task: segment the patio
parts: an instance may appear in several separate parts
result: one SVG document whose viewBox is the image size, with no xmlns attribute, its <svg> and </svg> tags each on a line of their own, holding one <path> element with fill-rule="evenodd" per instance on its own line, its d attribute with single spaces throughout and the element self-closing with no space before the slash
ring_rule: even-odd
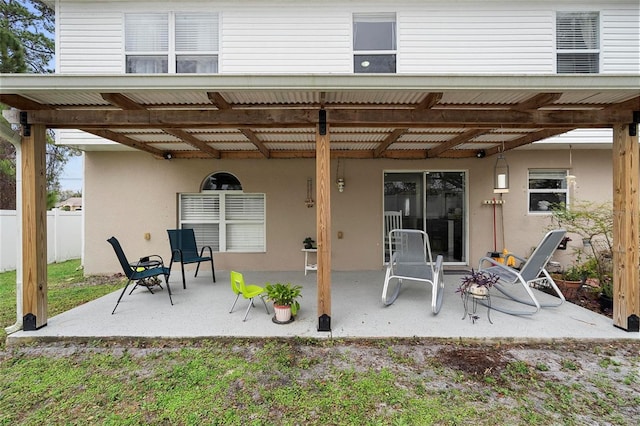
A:
<svg viewBox="0 0 640 426">
<path fill-rule="evenodd" d="M 165 288 L 151 293 L 139 286 L 130 296 L 128 289 L 115 314 L 110 315 L 120 291 L 112 293 L 49 319 L 47 326 L 35 331 L 20 331 L 7 336 L 7 346 L 42 341 L 69 340 L 87 340 L 107 338 L 195 338 L 218 337 L 273 337 L 344 338 L 420 337 L 530 340 L 577 339 L 640 339 L 639 333 L 630 333 L 614 327 L 611 319 L 567 302 L 557 308 L 544 308 L 533 316 L 522 317 L 491 311 L 492 324 L 488 321 L 486 307 L 478 306 L 478 320 L 462 319 L 464 311 L 460 296 L 455 292 L 461 276 L 459 271 L 445 273 L 445 290 L 442 311 L 435 317 L 430 312 L 430 290 L 418 283 L 405 282 L 397 302 L 384 308 L 380 300 L 384 271 L 332 272 L 332 332 L 317 332 L 316 275 L 302 272 L 244 272 L 247 283 L 290 282 L 303 286 L 302 308 L 293 323 L 282 325 L 273 323 L 273 306 L 268 316 L 259 300 L 251 310 L 246 322 L 241 321 L 248 303 L 240 298 L 233 313 L 228 312 L 235 297 L 230 288 L 228 271 L 216 271 L 217 284 L 212 284 L 210 271 L 205 270 L 195 279 L 191 268 L 187 273 L 187 289 L 182 289 L 180 272 L 175 270 L 170 280 L 172 288 L 174 305 L 170 305 Z M 541 302 L 553 296 L 535 291 Z M 494 305 L 502 301 L 497 295 L 492 295 Z"/>
</svg>

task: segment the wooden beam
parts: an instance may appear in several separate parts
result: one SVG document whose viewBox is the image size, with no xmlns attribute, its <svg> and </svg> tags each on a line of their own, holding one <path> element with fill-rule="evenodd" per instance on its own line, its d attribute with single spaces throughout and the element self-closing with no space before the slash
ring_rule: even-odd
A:
<svg viewBox="0 0 640 426">
<path fill-rule="evenodd" d="M 522 111 L 531 110 L 535 110 L 541 107 L 551 104 L 559 99 L 562 95 L 562 93 L 540 93 L 512 107 L 515 110 Z"/>
<path fill-rule="evenodd" d="M 614 326 L 630 331 L 640 331 L 639 319 L 640 315 L 639 251 L 640 247 L 640 214 L 638 185 L 640 169 L 638 162 L 640 158 L 638 144 L 638 136 L 629 136 L 629 126 L 625 124 L 615 124 L 613 128 L 613 220 L 613 316 Z"/>
<path fill-rule="evenodd" d="M 124 110 L 146 110 L 147 108 L 137 103 L 124 95 L 117 93 L 101 93 L 101 97 L 108 102 L 115 106 L 120 108 Z"/>
<path fill-rule="evenodd" d="M 22 189 L 22 262 L 23 274 L 22 295 L 23 329 L 29 331 L 38 329 L 46 325 L 48 320 L 47 291 L 47 248 L 46 205 L 46 128 L 41 125 L 33 125 L 30 130 L 30 136 L 23 136 L 21 145 Z"/>
<path fill-rule="evenodd" d="M 0 94 L 0 103 L 2 103 L 21 110 L 39 110 L 52 109 L 50 106 L 42 104 L 32 100 L 20 95 L 6 94 Z"/>
<path fill-rule="evenodd" d="M 504 143 L 504 150 L 506 151 L 541 140 L 562 134 L 574 129 L 542 129 L 544 130 L 537 131 L 521 137 Z M 502 150 L 502 145 L 491 148 L 485 150 L 487 155 L 491 155 L 496 154 Z"/>
<path fill-rule="evenodd" d="M 428 150 L 427 153 L 427 158 L 433 158 L 438 157 L 442 153 L 451 149 L 460 144 L 465 143 L 477 136 L 487 133 L 489 131 L 486 129 L 471 129 L 453 138 L 446 142 L 440 144 L 436 147 Z"/>
<path fill-rule="evenodd" d="M 207 92 L 207 95 L 209 99 L 218 109 L 223 110 L 227 110 L 232 109 L 232 108 L 231 104 L 227 102 L 225 98 L 218 92 Z"/>
<path fill-rule="evenodd" d="M 636 97 L 620 103 L 610 105 L 605 109 L 612 110 L 625 110 L 640 111 L 640 96 Z"/>
<path fill-rule="evenodd" d="M 428 93 L 423 99 L 415 108 L 417 110 L 424 110 L 433 108 L 441 99 L 443 96 L 443 92 L 436 92 L 432 93 Z"/>
<path fill-rule="evenodd" d="M 267 109 L 259 110 L 146 110 L 124 111 L 86 110 L 52 110 L 30 111 L 29 124 L 41 124 L 55 128 L 241 128 L 259 127 L 272 128 L 289 127 L 302 128 L 315 126 L 317 110 L 300 109 L 296 110 Z M 354 126 L 407 128 L 412 127 L 447 127 L 451 126 L 481 128 L 511 127 L 584 128 L 610 127 L 613 122 L 633 122 L 632 110 L 549 111 L 545 110 L 525 111 L 493 110 L 411 110 L 367 110 L 348 109 L 332 111 L 332 126 L 350 127 Z"/>
<path fill-rule="evenodd" d="M 84 129 L 79 129 L 103 138 L 108 139 L 121 144 L 143 151 L 147 152 L 160 157 L 164 154 L 164 151 L 158 149 L 141 142 L 137 141 L 126 136 L 109 130 L 99 129 Z"/>
<path fill-rule="evenodd" d="M 330 331 L 331 309 L 331 209 L 330 200 L 331 196 L 330 159 L 330 147 L 328 118 L 325 122 L 324 132 L 320 123 L 316 130 L 316 184 L 317 228 L 317 260 L 318 264 L 317 273 L 317 305 L 319 325 L 318 331 Z"/>
<path fill-rule="evenodd" d="M 210 146 L 205 142 L 198 139 L 185 131 L 178 129 L 162 129 L 167 133 L 172 135 L 180 139 L 186 143 L 196 148 L 205 153 L 209 157 L 216 158 L 220 158 L 220 151 Z"/>
<path fill-rule="evenodd" d="M 379 158 L 385 150 L 392 144 L 398 140 L 408 129 L 404 128 L 405 129 L 395 129 L 376 149 L 374 153 L 374 157 Z"/>
<path fill-rule="evenodd" d="M 253 130 L 249 128 L 243 127 L 244 128 L 239 128 L 240 132 L 244 134 L 247 139 L 254 144 L 259 151 L 263 154 L 265 158 L 270 158 L 270 151 L 262 142 L 257 136 Z M 229 110 L 233 108 L 220 93 L 216 92 L 209 92 L 207 94 L 210 100 L 216 105 L 218 109 L 223 110 Z"/>
<path fill-rule="evenodd" d="M 270 158 L 271 154 L 269 149 L 263 144 L 252 130 L 248 128 L 239 128 L 240 132 L 244 134 L 264 156 L 266 158 Z"/>
</svg>

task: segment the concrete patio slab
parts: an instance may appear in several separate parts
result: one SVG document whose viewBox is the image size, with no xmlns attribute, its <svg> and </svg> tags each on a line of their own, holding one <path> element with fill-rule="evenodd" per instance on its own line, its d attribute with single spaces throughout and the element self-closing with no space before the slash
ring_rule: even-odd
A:
<svg viewBox="0 0 640 426">
<path fill-rule="evenodd" d="M 461 275 L 445 274 L 445 290 L 442 310 L 437 316 L 430 312 L 430 289 L 419 283 L 405 282 L 402 292 L 394 304 L 385 308 L 381 302 L 381 294 L 384 277 L 384 271 L 332 272 L 331 332 L 318 332 L 316 273 L 306 275 L 302 272 L 244 272 L 246 282 L 262 285 L 268 282 L 289 282 L 303 286 L 302 308 L 292 323 L 284 325 L 274 323 L 272 305 L 267 315 L 261 302 L 257 301 L 244 322 L 243 317 L 248 301 L 240 298 L 233 313 L 228 313 L 236 294 L 231 291 L 228 271 L 216 271 L 217 283 L 212 284 L 210 272 L 204 270 L 196 279 L 191 271 L 187 271 L 187 289 L 182 288 L 180 273 L 175 271 L 170 280 L 174 304 L 170 305 L 166 288 L 151 293 L 139 286 L 130 296 L 128 289 L 114 315 L 110 314 L 121 291 L 112 293 L 49 319 L 47 326 L 35 331 L 20 331 L 7 336 L 7 346 L 40 341 L 127 338 L 281 337 L 328 338 L 352 338 L 415 337 L 536 340 L 573 339 L 640 339 L 640 333 L 628 332 L 614 327 L 611 319 L 570 303 L 554 308 L 544 308 L 532 316 L 514 316 L 491 310 L 492 325 L 488 320 L 486 307 L 478 306 L 477 321 L 465 318 L 462 300 L 456 292 Z M 558 300 L 551 296 L 535 291 L 541 301 Z M 494 306 L 505 302 L 495 293 L 491 298 Z"/>
</svg>

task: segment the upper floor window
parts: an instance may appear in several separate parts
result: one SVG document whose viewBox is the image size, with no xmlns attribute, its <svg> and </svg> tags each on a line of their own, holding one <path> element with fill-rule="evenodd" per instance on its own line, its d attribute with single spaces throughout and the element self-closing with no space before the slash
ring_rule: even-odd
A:
<svg viewBox="0 0 640 426">
<path fill-rule="evenodd" d="M 599 12 L 558 12 L 556 18 L 557 73 L 599 73 L 600 39 L 599 30 Z"/>
<path fill-rule="evenodd" d="M 353 39 L 354 61 L 354 73 L 396 73 L 396 16 L 392 13 L 383 13 L 379 14 L 353 14 Z"/>
<path fill-rule="evenodd" d="M 125 15 L 125 39 L 126 73 L 218 73 L 218 15 L 207 13 L 136 13 Z"/>
<path fill-rule="evenodd" d="M 553 206 L 561 204 L 568 205 L 567 174 L 567 170 L 537 169 L 530 169 L 528 179 L 528 190 L 529 194 L 528 199 L 529 205 L 527 210 L 531 213 L 550 213 Z"/>
</svg>

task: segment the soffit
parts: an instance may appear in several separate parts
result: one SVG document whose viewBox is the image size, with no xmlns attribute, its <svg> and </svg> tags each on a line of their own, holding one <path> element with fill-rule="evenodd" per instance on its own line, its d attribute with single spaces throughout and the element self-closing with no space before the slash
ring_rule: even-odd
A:
<svg viewBox="0 0 640 426">
<path fill-rule="evenodd" d="M 632 123 L 634 111 L 640 111 L 640 75 L 553 75 L 547 76 L 499 75 L 457 76 L 401 75 L 127 75 L 85 76 L 75 75 L 1 75 L 0 101 L 27 113 L 29 124 L 44 124 L 48 127 L 80 129 L 159 157 L 170 153 L 173 158 L 309 158 L 315 156 L 316 128 L 321 108 L 327 112 L 332 155 L 355 158 L 461 158 L 475 156 L 481 149 L 488 155 L 519 147 L 578 128 L 604 128 L 616 123 Z"/>
</svg>

